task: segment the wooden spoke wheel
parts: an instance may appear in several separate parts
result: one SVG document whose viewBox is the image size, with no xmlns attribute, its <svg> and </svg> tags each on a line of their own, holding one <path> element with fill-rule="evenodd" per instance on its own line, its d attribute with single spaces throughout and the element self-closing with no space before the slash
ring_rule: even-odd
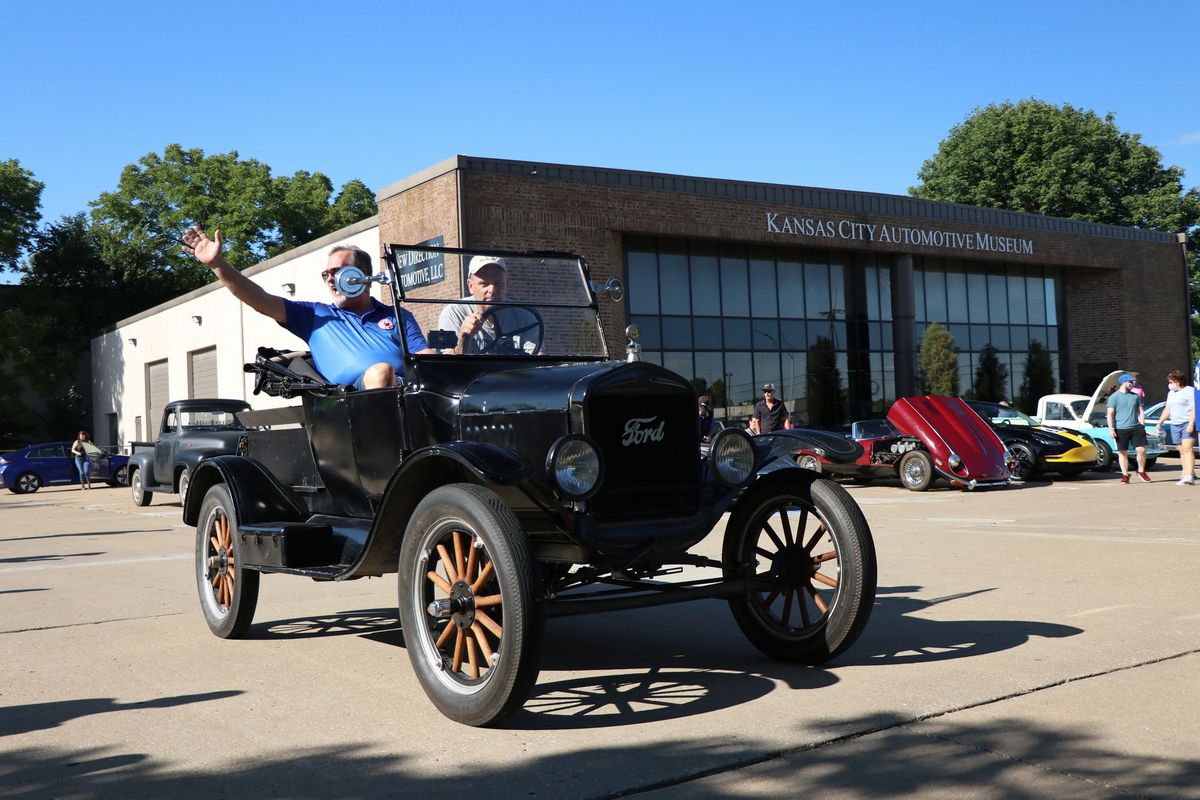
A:
<svg viewBox="0 0 1200 800">
<path fill-rule="evenodd" d="M 744 578 L 750 583 L 743 594 L 729 600 L 736 621 L 752 643 L 769 656 L 783 660 L 814 664 L 833 658 L 854 643 L 869 618 L 876 587 L 875 555 L 868 524 L 859 509 L 842 487 L 824 478 L 809 481 L 775 482 L 773 490 L 755 492 L 740 501 L 727 526 L 723 556 L 726 578 Z"/>
<path fill-rule="evenodd" d="M 540 579 L 523 530 L 510 509 L 493 492 L 474 485 L 458 484 L 438 488 L 418 505 L 405 533 L 399 560 L 399 610 L 407 649 L 417 675 L 430 699 L 447 717 L 471 726 L 496 724 L 523 705 L 535 683 L 540 664 L 544 617 Z"/>
<path fill-rule="evenodd" d="M 202 609 L 210 631 L 222 638 L 242 638 L 251 624 L 257 603 L 260 573 L 243 567 L 240 540 L 237 534 L 237 520 L 229 490 L 222 484 L 216 484 L 205 495 L 197 527 L 196 554 L 197 585 Z"/>
</svg>

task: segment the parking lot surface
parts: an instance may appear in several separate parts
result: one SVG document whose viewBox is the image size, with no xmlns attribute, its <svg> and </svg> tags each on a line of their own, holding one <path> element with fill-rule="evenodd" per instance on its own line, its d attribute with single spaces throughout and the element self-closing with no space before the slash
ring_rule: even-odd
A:
<svg viewBox="0 0 1200 800">
<path fill-rule="evenodd" d="M 193 565 L 194 530 L 182 525 L 177 497 L 156 498 L 149 508 L 134 507 L 127 490 L 56 488 L 0 499 L 0 797 L 401 797 L 426 798 L 787 797 L 1200 797 L 1200 488 L 1176 486 L 1175 462 L 1166 462 L 1147 485 L 1120 486 L 1112 474 L 972 494 L 945 489 L 913 494 L 894 486 L 850 486 L 873 528 L 879 563 L 879 595 L 866 633 L 846 655 L 820 669 L 770 662 L 746 641 L 719 600 L 548 621 L 541 677 L 528 704 L 500 730 L 471 729 L 443 719 L 427 700 L 412 673 L 396 618 L 395 576 L 337 584 L 266 575 L 250 638 L 225 642 L 210 635 L 199 611 Z"/>
</svg>

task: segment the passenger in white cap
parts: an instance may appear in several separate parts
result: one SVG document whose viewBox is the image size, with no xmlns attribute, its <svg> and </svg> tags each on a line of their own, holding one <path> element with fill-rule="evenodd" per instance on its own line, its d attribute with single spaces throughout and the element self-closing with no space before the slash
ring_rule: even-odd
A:
<svg viewBox="0 0 1200 800">
<path fill-rule="evenodd" d="M 519 307 L 496 307 L 491 302 L 506 300 L 508 288 L 508 265 L 503 257 L 475 256 L 469 261 L 467 283 L 469 295 L 462 300 L 477 302 L 448 304 L 439 317 L 439 329 L 456 334 L 456 344 L 452 352 L 457 354 L 525 352 L 531 354 L 537 345 L 534 339 L 540 339 L 541 322 L 527 310 Z M 497 325 L 506 340 L 497 344 Z M 521 341 L 521 333 L 530 333 L 529 341 Z M 507 340 L 511 334 L 515 340 Z"/>
</svg>

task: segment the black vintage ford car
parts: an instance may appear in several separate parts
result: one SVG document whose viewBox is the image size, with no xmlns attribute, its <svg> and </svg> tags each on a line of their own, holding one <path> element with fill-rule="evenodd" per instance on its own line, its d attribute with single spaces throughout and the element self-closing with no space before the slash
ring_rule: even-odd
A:
<svg viewBox="0 0 1200 800">
<path fill-rule="evenodd" d="M 430 699 L 447 717 L 471 725 L 494 725 L 522 706 L 537 681 L 545 618 L 706 598 L 725 598 L 747 638 L 770 657 L 805 663 L 822 663 L 850 647 L 867 622 L 875 594 L 876 562 L 869 526 L 846 491 L 734 428 L 720 432 L 703 458 L 698 451 L 697 394 L 689 381 L 656 365 L 639 361 L 632 340 L 626 360 L 610 359 L 599 323 L 597 294 L 620 300 L 620 281 L 595 286 L 582 259 L 564 254 L 490 253 L 505 260 L 508 300 L 485 310 L 483 347 L 471 355 L 405 353 L 406 370 L 397 388 L 354 392 L 323 380 L 306 361 L 264 349 L 248 371 L 258 372 L 258 389 L 301 400 L 296 408 L 271 412 L 274 430 L 246 430 L 239 453 L 208 458 L 193 471 L 183 519 L 196 527 L 196 574 L 202 610 L 213 633 L 226 639 L 245 635 L 254 614 L 261 573 L 284 573 L 330 582 L 398 572 L 400 619 L 412 665 Z M 408 264 L 464 272 L 472 253 L 457 249 L 390 245 L 383 274 L 367 277 L 351 266 L 336 273 L 344 295 L 379 281 L 432 329 L 446 300 L 420 296 L 438 288 L 410 290 Z M 689 551 L 725 521 L 720 560 Z M 449 352 L 458 337 L 430 330 L 430 346 Z M 300 427 L 278 427 L 288 413 Z"/>
</svg>

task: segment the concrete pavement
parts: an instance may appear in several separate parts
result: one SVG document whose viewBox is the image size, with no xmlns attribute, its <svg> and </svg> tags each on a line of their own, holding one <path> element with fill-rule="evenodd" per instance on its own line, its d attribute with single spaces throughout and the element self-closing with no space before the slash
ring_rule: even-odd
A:
<svg viewBox="0 0 1200 800">
<path fill-rule="evenodd" d="M 267 575 L 250 639 L 223 642 L 209 634 L 198 609 L 192 560 L 193 530 L 182 526 L 174 497 L 137 509 L 125 490 L 45 489 L 31 496 L 0 496 L 0 797 L 625 797 L 1200 797 L 1200 606 L 1195 585 L 1200 556 L 1200 488 L 1174 486 L 1177 471 L 1160 467 L 1150 485 L 1120 486 L 1111 475 L 972 494 L 941 490 L 916 495 L 894 486 L 850 487 L 873 527 L 880 566 L 879 597 L 866 633 L 846 656 L 820 669 L 769 662 L 743 639 L 723 603 L 715 601 L 549 621 L 542 674 L 528 705 L 502 730 L 474 730 L 444 720 L 426 700 L 411 671 L 396 622 L 394 577 L 333 585 Z"/>
</svg>

